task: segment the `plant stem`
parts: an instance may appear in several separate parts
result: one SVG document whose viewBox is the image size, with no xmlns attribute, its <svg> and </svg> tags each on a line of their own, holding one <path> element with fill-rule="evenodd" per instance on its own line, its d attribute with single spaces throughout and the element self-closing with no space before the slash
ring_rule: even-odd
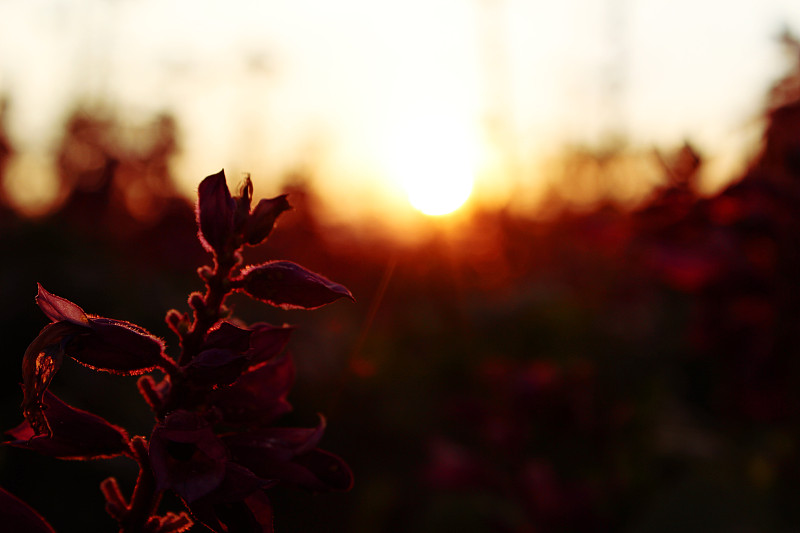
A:
<svg viewBox="0 0 800 533">
<path fill-rule="evenodd" d="M 212 326 L 219 320 L 221 307 L 230 291 L 230 287 L 228 279 L 229 275 L 238 262 L 238 258 L 235 252 L 225 254 L 220 257 L 215 257 L 214 269 L 211 275 L 206 281 L 206 292 L 202 299 L 202 309 L 194 308 L 194 322 L 182 341 L 182 351 L 179 362 L 181 366 L 191 361 L 193 357 L 199 353 L 205 335 Z"/>
<path fill-rule="evenodd" d="M 133 437 L 131 445 L 135 458 L 139 465 L 140 470 L 131 500 L 129 509 L 124 518 L 120 523 L 120 533 L 142 533 L 145 525 L 155 510 L 160 500 L 160 494 L 156 489 L 155 479 L 150 466 L 146 441 L 141 437 Z"/>
</svg>

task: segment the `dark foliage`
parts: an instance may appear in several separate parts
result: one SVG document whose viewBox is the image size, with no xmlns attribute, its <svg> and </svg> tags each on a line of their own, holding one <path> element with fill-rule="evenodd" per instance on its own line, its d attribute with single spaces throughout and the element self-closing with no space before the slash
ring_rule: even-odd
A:
<svg viewBox="0 0 800 533">
<path fill-rule="evenodd" d="M 325 427 L 324 419 L 312 429 L 273 426 L 278 417 L 292 409 L 286 398 L 294 377 L 291 354 L 285 350 L 291 328 L 259 323 L 248 327 L 234 318 L 225 300 L 235 289 L 274 305 L 304 309 L 315 308 L 352 294 L 344 287 L 288 261 L 271 262 L 242 269 L 241 247 L 260 244 L 269 234 L 278 216 L 289 208 L 285 196 L 260 202 L 251 212 L 252 186 L 248 177 L 239 196 L 231 197 L 223 172 L 207 177 L 200 185 L 197 212 L 200 239 L 213 255 L 213 266 L 198 269 L 206 291 L 189 295 L 191 315 L 172 309 L 167 314 L 167 323 L 179 339 L 181 351 L 176 361 L 166 354 L 164 342 L 133 323 L 86 314 L 79 306 L 40 287 L 35 301 L 51 321 L 30 345 L 23 358 L 24 422 L 7 433 L 14 439 L 5 443 L 62 459 L 92 459 L 125 456 L 137 461 L 139 473 L 131 498 L 125 499 L 115 478 L 107 478 L 101 485 L 108 513 L 119 523 L 120 531 L 158 533 L 186 531 L 196 522 L 215 532 L 272 532 L 272 509 L 264 491 L 282 483 L 317 491 L 348 491 L 353 483 L 349 468 L 340 458 L 317 448 Z M 69 405 L 48 390 L 67 357 L 90 368 L 122 375 L 144 374 L 158 369 L 163 378 L 148 374 L 138 379 L 139 390 L 155 416 L 155 425 L 149 438 L 135 436 L 97 416 Z M 43 531 L 50 527 L 29 508 L 10 495 L 3 498 L 0 515 L 13 517 L 13 524 Z M 181 512 L 159 512 L 159 503 L 165 490 L 174 492 L 186 508 Z"/>
</svg>

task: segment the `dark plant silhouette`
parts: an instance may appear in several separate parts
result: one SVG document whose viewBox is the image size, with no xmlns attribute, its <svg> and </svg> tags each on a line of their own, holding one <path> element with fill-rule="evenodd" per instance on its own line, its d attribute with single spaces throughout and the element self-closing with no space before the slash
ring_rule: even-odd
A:
<svg viewBox="0 0 800 533">
<path fill-rule="evenodd" d="M 205 178 L 198 189 L 197 219 L 201 243 L 213 256 L 213 264 L 197 269 L 206 291 L 192 293 L 187 300 L 192 314 L 172 309 L 166 314 L 166 322 L 179 338 L 181 352 L 176 361 L 165 352 L 165 343 L 134 323 L 87 314 L 77 304 L 48 292 L 40 284 L 36 302 L 52 323 L 45 326 L 23 355 L 24 422 L 7 433 L 13 438 L 7 444 L 63 459 L 93 459 L 127 455 L 138 463 L 139 475 L 131 498 L 124 497 L 115 478 L 107 478 L 101 485 L 108 513 L 119 522 L 120 532 L 184 532 L 197 522 L 216 532 L 272 532 L 272 508 L 264 490 L 283 482 L 315 491 L 349 490 L 353 474 L 340 458 L 317 447 L 326 425 L 323 417 L 314 428 L 278 427 L 274 422 L 292 408 L 286 398 L 293 381 L 294 369 L 290 354 L 285 350 L 292 328 L 259 323 L 246 326 L 234 318 L 225 298 L 236 291 L 276 307 L 313 309 L 352 295 L 346 288 L 289 261 L 272 261 L 243 268 L 240 252 L 245 245 L 255 246 L 267 239 L 277 218 L 290 207 L 285 195 L 251 204 L 253 186 L 247 177 L 237 197 L 230 194 L 223 171 Z M 155 426 L 149 438 L 133 435 L 98 416 L 70 406 L 47 389 L 66 356 L 92 369 L 124 375 L 140 375 L 137 387 L 155 415 Z M 4 492 L 0 494 L 3 516 L 16 516 L 18 530 L 47 531 L 52 529 L 26 505 Z M 163 492 L 174 491 L 187 509 L 160 515 L 159 505 Z"/>
</svg>

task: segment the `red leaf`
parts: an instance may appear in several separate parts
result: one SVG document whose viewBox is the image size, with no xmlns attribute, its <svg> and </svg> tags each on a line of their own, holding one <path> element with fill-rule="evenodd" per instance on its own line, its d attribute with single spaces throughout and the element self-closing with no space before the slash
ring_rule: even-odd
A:
<svg viewBox="0 0 800 533">
<path fill-rule="evenodd" d="M 143 328 L 131 323 L 107 318 L 90 318 L 91 332 L 82 336 L 70 346 L 69 355 L 79 362 L 93 369 L 128 375 L 144 373 L 158 366 L 161 361 L 163 346 L 162 342 Z"/>
<path fill-rule="evenodd" d="M 248 329 L 241 328 L 227 321 L 222 321 L 213 329 L 207 333 L 204 344 L 204 348 L 226 348 L 241 352 L 246 351 L 250 346 L 250 338 L 253 332 Z"/>
<path fill-rule="evenodd" d="M 187 411 L 175 411 L 153 429 L 149 450 L 150 460 L 159 490 L 172 489 L 188 502 L 196 500 L 216 489 L 222 482 L 225 475 L 227 459 L 227 451 L 222 443 L 215 435 L 209 423 L 198 415 Z"/>
<path fill-rule="evenodd" d="M 250 425 L 267 424 L 291 410 L 291 406 L 286 398 L 294 380 L 295 370 L 290 355 L 286 355 L 251 368 L 229 387 L 215 391 L 214 404 L 222 411 L 224 420 L 229 423 Z"/>
<path fill-rule="evenodd" d="M 305 309 L 312 309 L 320 307 L 343 297 L 354 300 L 352 294 L 343 286 L 333 282 L 290 261 L 273 261 L 242 270 L 241 289 L 251 297 L 269 304 L 286 309 L 300 308 Z"/>
<path fill-rule="evenodd" d="M 254 519 L 260 527 L 259 533 L 273 533 L 273 511 L 269 500 L 263 492 L 255 492 L 246 498 L 244 501 L 247 507 Z"/>
<path fill-rule="evenodd" d="M 242 229 L 244 240 L 248 245 L 256 245 L 262 242 L 267 238 L 274 226 L 275 222 L 280 215 L 291 208 L 286 198 L 286 194 L 270 199 L 262 199 L 251 212 Z"/>
<path fill-rule="evenodd" d="M 279 427 L 260 428 L 242 433 L 233 434 L 223 437 L 223 441 L 234 451 L 237 462 L 243 462 L 247 467 L 247 462 L 240 461 L 240 455 L 268 456 L 271 460 L 282 461 L 289 461 L 294 457 L 308 452 L 316 447 L 323 435 L 326 425 L 325 419 L 320 414 L 320 422 L 317 427 L 311 428 Z"/>
<path fill-rule="evenodd" d="M 68 300 L 50 293 L 43 288 L 41 284 L 37 284 L 38 290 L 36 298 L 36 302 L 42 310 L 53 322 L 66 321 L 81 325 L 88 325 L 89 321 L 87 315 L 79 306 Z"/>
<path fill-rule="evenodd" d="M 293 443 L 282 441 L 279 436 L 272 438 L 255 436 L 249 439 L 244 435 L 236 435 L 225 440 L 236 462 L 244 466 L 261 478 L 277 480 L 310 490 L 323 492 L 330 491 L 346 491 L 352 487 L 352 473 L 344 461 L 335 455 L 317 448 L 306 450 L 305 446 L 296 450 L 292 450 Z M 318 439 L 317 433 L 310 437 L 307 432 L 302 435 L 310 440 Z M 291 428 L 283 428 L 289 431 L 301 432 L 310 430 Z"/>
<path fill-rule="evenodd" d="M 199 353 L 186 367 L 187 376 L 194 384 L 217 385 L 227 385 L 233 383 L 239 377 L 249 364 L 247 357 L 228 349 L 218 348 L 212 348 Z"/>
<path fill-rule="evenodd" d="M 52 527 L 32 508 L 27 504 L 15 496 L 0 487 L 0 521 L 2 523 L 4 531 L 13 532 L 38 533 L 55 533 Z"/>
<path fill-rule="evenodd" d="M 93 369 L 126 374 L 138 374 L 151 370 L 160 364 L 162 359 L 163 345 L 161 341 L 143 328 L 129 322 L 88 315 L 78 306 L 70 301 L 52 294 L 39 285 L 37 303 L 49 318 L 57 323 L 72 325 L 72 331 L 65 331 L 64 335 L 73 333 L 68 346 L 65 347 L 66 353 L 77 361 Z M 66 326 L 61 327 L 66 330 Z"/>
<path fill-rule="evenodd" d="M 199 227 L 199 234 L 201 242 L 208 251 L 219 253 L 224 249 L 233 232 L 234 218 L 236 203 L 233 199 L 228 188 L 223 170 L 207 177 L 200 184 L 198 190 L 197 218 Z"/>
<path fill-rule="evenodd" d="M 38 435 L 51 433 L 46 420 L 42 413 L 42 399 L 54 376 L 61 366 L 67 345 L 76 336 L 82 335 L 91 330 L 67 321 L 60 321 L 45 326 L 36 338 L 29 346 L 24 354 L 22 366 L 24 399 L 22 406 L 24 415 L 30 424 L 34 433 Z"/>
<path fill-rule="evenodd" d="M 196 519 L 215 532 L 272 533 L 273 512 L 268 499 L 262 490 L 270 485 L 257 477 L 247 469 L 234 463 L 228 463 L 224 480 L 214 491 L 190 504 L 190 508 Z"/>
<path fill-rule="evenodd" d="M 91 413 L 69 406 L 47 390 L 43 399 L 44 408 L 43 412 L 51 431 L 50 435 L 36 435 L 31 424 L 28 420 L 6 433 L 15 439 L 6 443 L 16 447 L 30 449 L 45 455 L 63 459 L 93 459 L 113 457 L 126 453 L 129 449 L 127 433 L 122 429 Z"/>
<path fill-rule="evenodd" d="M 234 218 L 234 231 L 239 235 L 241 235 L 243 227 L 249 218 L 251 209 L 250 210 L 253 191 L 253 186 L 249 175 L 246 175 L 244 180 L 240 187 L 240 191 L 238 196 L 234 198 L 235 205 Z"/>
<path fill-rule="evenodd" d="M 313 475 L 314 479 L 306 479 L 298 484 L 312 490 L 323 491 L 347 491 L 351 489 L 353 484 L 353 474 L 349 467 L 341 458 L 334 454 L 320 449 L 316 449 L 295 458 L 294 463 Z"/>
<path fill-rule="evenodd" d="M 316 448 L 325 430 L 325 419 L 320 415 L 320 423 L 314 428 L 271 427 L 225 436 L 223 440 L 230 450 L 234 461 L 244 466 L 262 479 L 274 479 L 283 481 L 312 490 L 320 491 L 339 490 L 348 490 L 352 483 L 352 475 L 348 467 L 341 459 L 334 455 Z"/>
<path fill-rule="evenodd" d="M 253 326 L 252 335 L 250 339 L 250 349 L 248 353 L 251 365 L 270 360 L 279 355 L 284 349 L 288 343 L 289 339 L 294 328 L 286 325 L 278 327 L 267 324 L 257 324 Z"/>
</svg>

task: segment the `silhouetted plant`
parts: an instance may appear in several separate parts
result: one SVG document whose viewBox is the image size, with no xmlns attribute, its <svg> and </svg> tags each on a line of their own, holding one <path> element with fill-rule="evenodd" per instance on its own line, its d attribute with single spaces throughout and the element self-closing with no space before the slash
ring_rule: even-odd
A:
<svg viewBox="0 0 800 533">
<path fill-rule="evenodd" d="M 131 498 L 124 497 L 114 477 L 101 483 L 108 513 L 119 522 L 121 532 L 180 532 L 199 522 L 214 532 L 272 532 L 272 509 L 264 491 L 282 482 L 316 491 L 349 490 L 353 474 L 340 458 L 317 447 L 326 425 L 323 417 L 315 428 L 275 427 L 276 418 L 292 409 L 286 398 L 294 378 L 294 367 L 286 346 L 293 328 L 260 323 L 247 326 L 234 319 L 225 299 L 233 292 L 242 292 L 254 299 L 282 308 L 314 309 L 352 294 L 344 287 L 289 261 L 272 261 L 243 268 L 240 252 L 245 245 L 257 245 L 267 239 L 277 218 L 290 207 L 285 195 L 260 201 L 251 209 L 252 184 L 247 177 L 237 197 L 231 196 L 223 172 L 207 177 L 199 186 L 197 212 L 201 244 L 213 255 L 213 264 L 197 269 L 206 291 L 192 293 L 187 300 L 192 314 L 172 309 L 166 314 L 166 322 L 179 338 L 181 350 L 177 361 L 166 354 L 164 342 L 139 326 L 123 321 L 87 314 L 77 304 L 48 292 L 40 284 L 36 302 L 52 323 L 44 327 L 23 356 L 24 422 L 8 432 L 13 439 L 6 443 L 61 459 L 93 459 L 127 455 L 138 463 L 139 475 Z M 156 417 L 151 437 L 135 436 L 95 415 L 68 405 L 47 389 L 67 356 L 92 369 L 126 375 L 140 375 L 137 387 Z M 33 531 L 51 530 L 40 516 L 14 497 L 0 491 L 3 515 L 19 517 L 15 527 Z M 161 496 L 167 489 L 179 495 L 187 510 L 157 514 Z M 155 369 L 165 374 L 161 380 L 148 373 Z"/>
</svg>

